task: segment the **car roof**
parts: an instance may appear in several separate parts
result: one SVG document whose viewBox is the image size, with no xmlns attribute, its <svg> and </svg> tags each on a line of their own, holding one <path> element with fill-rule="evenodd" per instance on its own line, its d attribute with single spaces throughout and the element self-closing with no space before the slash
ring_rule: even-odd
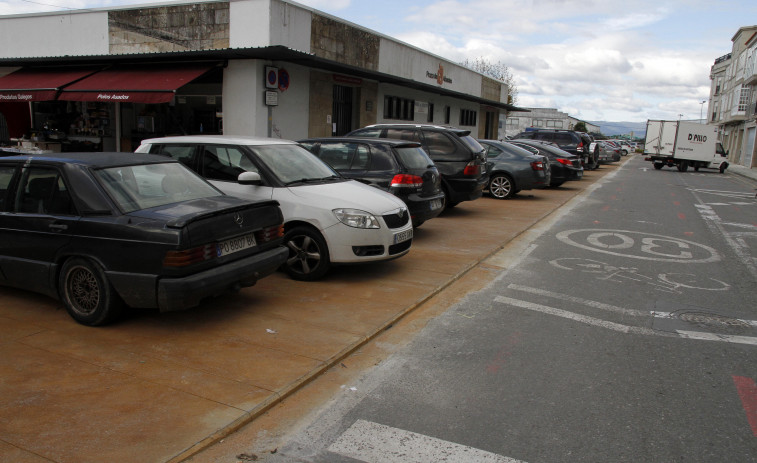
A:
<svg viewBox="0 0 757 463">
<path fill-rule="evenodd" d="M 299 143 L 310 142 L 358 142 L 370 144 L 379 144 L 397 146 L 403 146 L 408 145 L 417 146 L 421 146 L 420 142 L 408 140 L 385 138 L 365 137 L 353 136 L 355 137 L 345 136 L 340 137 L 317 137 L 298 140 Z"/>
<path fill-rule="evenodd" d="M 166 143 L 223 144 L 245 145 L 250 146 L 277 145 L 296 144 L 295 141 L 273 138 L 236 135 L 191 135 L 187 136 L 176 136 L 155 138 L 142 140 L 142 144 Z"/>
<path fill-rule="evenodd" d="M 389 128 L 393 127 L 400 128 L 423 128 L 439 130 L 452 131 L 459 134 L 465 133 L 466 136 L 472 132 L 469 130 L 451 126 L 433 124 L 415 123 L 380 123 L 369 125 L 362 128 Z"/>
<path fill-rule="evenodd" d="M 66 152 L 64 153 L 47 153 L 18 155 L 0 158 L 0 162 L 7 161 L 30 160 L 36 160 L 52 162 L 64 164 L 77 164 L 92 167 L 108 167 L 141 164 L 153 164 L 171 162 L 179 162 L 170 158 L 158 157 L 154 155 L 126 152 Z"/>
</svg>

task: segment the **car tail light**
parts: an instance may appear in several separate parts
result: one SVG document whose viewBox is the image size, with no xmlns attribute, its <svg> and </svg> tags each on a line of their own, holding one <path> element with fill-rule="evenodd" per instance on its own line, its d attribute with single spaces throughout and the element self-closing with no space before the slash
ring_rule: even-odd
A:
<svg viewBox="0 0 757 463">
<path fill-rule="evenodd" d="M 537 171 L 544 170 L 545 167 L 543 162 L 541 161 L 534 161 L 530 163 L 532 170 Z"/>
<path fill-rule="evenodd" d="M 571 160 L 569 159 L 561 158 L 557 158 L 557 161 L 562 164 L 568 166 L 572 166 L 573 164 Z"/>
<path fill-rule="evenodd" d="M 476 176 L 481 174 L 481 167 L 480 165 L 475 163 L 475 161 L 471 161 L 465 166 L 463 174 L 467 176 Z"/>
<path fill-rule="evenodd" d="M 584 146 L 583 142 L 582 141 L 578 143 L 577 148 L 578 151 L 582 151 Z"/>
<path fill-rule="evenodd" d="M 265 228 L 254 233 L 257 243 L 263 243 L 271 241 L 280 238 L 284 236 L 284 224 L 279 225 Z"/>
<path fill-rule="evenodd" d="M 423 182 L 422 178 L 416 175 L 402 174 L 398 174 L 393 177 L 390 183 L 391 187 L 421 187 Z"/>
<path fill-rule="evenodd" d="M 217 256 L 216 244 L 208 244 L 181 251 L 167 251 L 163 263 L 164 267 L 185 267 L 200 262 L 213 259 Z"/>
</svg>

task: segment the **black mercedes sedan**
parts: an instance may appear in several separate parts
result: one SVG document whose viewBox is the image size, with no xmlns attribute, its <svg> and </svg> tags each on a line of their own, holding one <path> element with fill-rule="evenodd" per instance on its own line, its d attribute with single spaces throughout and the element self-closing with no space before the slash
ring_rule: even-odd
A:
<svg viewBox="0 0 757 463">
<path fill-rule="evenodd" d="M 398 197 L 407 205 L 414 227 L 418 227 L 426 221 L 437 216 L 443 211 L 445 198 L 441 183 L 441 175 L 436 166 L 423 149 L 419 142 L 381 138 L 366 138 L 348 137 L 314 138 L 302 140 L 298 142 L 328 164 L 342 176 L 368 184 L 384 190 Z"/>
<path fill-rule="evenodd" d="M 283 217 L 277 201 L 252 202 L 224 194 L 177 161 L 150 155 L 118 153 L 50 153 L 0 158 L 0 284 L 37 292 L 61 299 L 69 314 L 79 323 L 94 326 L 112 322 L 125 307 L 158 309 L 162 311 L 180 310 L 199 305 L 202 298 L 253 285 L 260 279 L 274 272 L 286 259 L 288 252 L 281 244 L 283 235 Z"/>
</svg>

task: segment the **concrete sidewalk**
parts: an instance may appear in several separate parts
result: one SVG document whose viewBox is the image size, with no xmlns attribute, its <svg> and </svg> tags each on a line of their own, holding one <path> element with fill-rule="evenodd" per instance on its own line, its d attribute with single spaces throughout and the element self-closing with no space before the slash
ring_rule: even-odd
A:
<svg viewBox="0 0 757 463">
<path fill-rule="evenodd" d="M 309 283 L 293 281 L 278 273 L 235 295 L 218 298 L 187 312 L 163 314 L 139 310 L 117 324 L 101 328 L 83 327 L 72 321 L 57 301 L 30 293 L 0 287 L 0 461 L 29 462 L 180 462 L 238 430 L 342 360 L 427 301 L 461 296 L 454 285 L 463 276 L 497 272 L 478 266 L 510 242 L 622 164 L 638 158 L 630 157 L 615 165 L 607 165 L 557 189 L 526 191 L 513 200 L 501 201 L 488 198 L 461 204 L 417 229 L 411 253 L 400 259 L 380 264 L 337 268 L 322 281 Z"/>
<path fill-rule="evenodd" d="M 753 180 L 757 180 L 757 169 L 752 169 L 742 166 L 733 164 L 728 166 L 726 172 L 736 174 Z"/>
</svg>

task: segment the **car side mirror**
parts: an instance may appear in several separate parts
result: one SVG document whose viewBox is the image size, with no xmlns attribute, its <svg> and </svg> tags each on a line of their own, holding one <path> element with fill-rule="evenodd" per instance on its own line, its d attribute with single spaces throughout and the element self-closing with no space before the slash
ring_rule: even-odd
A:
<svg viewBox="0 0 757 463">
<path fill-rule="evenodd" d="M 262 181 L 259 173 L 255 172 L 241 172 L 238 177 L 238 183 L 242 185 L 262 185 Z"/>
</svg>

